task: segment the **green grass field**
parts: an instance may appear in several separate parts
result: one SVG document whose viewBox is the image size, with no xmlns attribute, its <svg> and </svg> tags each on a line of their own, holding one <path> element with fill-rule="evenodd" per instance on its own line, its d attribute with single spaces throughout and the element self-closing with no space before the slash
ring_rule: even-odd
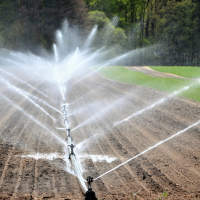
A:
<svg viewBox="0 0 200 200">
<path fill-rule="evenodd" d="M 150 67 L 151 69 L 161 72 L 170 73 L 184 77 L 189 78 L 200 78 L 200 67 L 174 67 L 175 66 L 171 67 L 159 67 L 155 66 L 157 67 Z"/>
<path fill-rule="evenodd" d="M 171 78 L 152 77 L 142 73 L 130 70 L 124 67 L 118 66 L 107 66 L 109 67 L 105 67 L 98 71 L 101 73 L 101 74 L 110 79 L 116 80 L 122 82 L 130 83 L 147 87 L 167 92 L 172 93 L 181 90 L 184 86 L 188 86 L 193 85 L 187 91 L 180 93 L 179 92 L 179 96 L 185 97 L 200 102 L 200 84 L 198 81 L 192 80 L 187 80 Z M 192 70 L 187 69 L 190 71 L 190 75 L 193 75 Z"/>
</svg>

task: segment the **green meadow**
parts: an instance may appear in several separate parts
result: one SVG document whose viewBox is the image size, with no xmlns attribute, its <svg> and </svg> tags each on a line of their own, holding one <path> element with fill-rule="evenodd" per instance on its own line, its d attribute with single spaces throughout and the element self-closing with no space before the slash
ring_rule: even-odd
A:
<svg viewBox="0 0 200 200">
<path fill-rule="evenodd" d="M 134 84 L 144 86 L 150 88 L 163 91 L 170 93 L 183 89 L 183 87 L 188 86 L 192 86 L 187 90 L 178 94 L 180 96 L 200 102 L 200 82 L 196 80 L 189 80 L 172 78 L 154 77 L 149 76 L 140 72 L 133 71 L 121 66 L 107 66 L 98 71 L 107 78 L 122 82 Z M 180 67 L 150 67 L 153 69 L 159 71 L 176 74 L 177 75 L 186 77 L 191 78 L 197 78 L 198 76 L 198 72 L 200 75 L 200 70 L 196 67 L 183 67 L 183 69 Z"/>
<path fill-rule="evenodd" d="M 181 67 L 183 66 L 175 67 L 177 66 L 169 67 L 159 67 L 155 66 L 157 67 L 150 67 L 151 69 L 161 72 L 170 73 L 180 76 L 188 78 L 200 78 L 200 67 Z"/>
</svg>

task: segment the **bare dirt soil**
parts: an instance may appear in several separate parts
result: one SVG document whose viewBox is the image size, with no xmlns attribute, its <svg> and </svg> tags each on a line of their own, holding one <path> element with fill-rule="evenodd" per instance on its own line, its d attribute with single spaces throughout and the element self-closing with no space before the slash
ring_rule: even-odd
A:
<svg viewBox="0 0 200 200">
<path fill-rule="evenodd" d="M 108 156 L 118 158 L 114 161 L 109 163 L 105 161 L 98 162 L 87 156 L 81 162 L 85 178 L 89 175 L 95 178 L 127 160 L 160 141 L 163 140 L 198 121 L 200 117 L 200 104 L 180 97 L 172 97 L 161 104 L 138 115 L 123 123 L 113 125 L 117 122 L 136 112 L 148 107 L 169 94 L 135 85 L 121 83 L 106 79 L 96 73 L 73 85 L 73 83 L 84 76 L 75 77 L 68 83 L 66 96 L 69 107 L 69 121 L 72 129 L 79 125 L 84 124 L 70 133 L 76 145 L 96 134 L 98 135 L 90 139 L 77 149 L 79 156 L 92 155 Z M 57 127 L 64 127 L 62 115 L 41 102 L 32 99 L 57 120 L 55 121 L 33 105 L 26 98 L 10 89 L 1 81 L 0 86 L 0 92 L 15 104 L 12 105 L 0 95 L 0 195 L 0 199 L 74 199 L 84 199 L 76 177 L 68 172 L 66 168 L 66 163 L 62 156 L 68 157 L 63 144 L 56 140 L 54 136 L 43 127 L 28 117 L 14 105 L 21 107 L 27 113 L 35 118 L 52 132 L 58 135 L 64 140 L 66 136 L 65 130 L 58 130 Z M 126 164 L 112 172 L 95 181 L 92 185 L 98 199 L 111 200 L 123 200 L 134 199 L 143 200 L 158 199 L 164 191 L 167 191 L 167 197 L 162 199 L 200 199 L 200 125 L 197 125 L 171 140 Z M 61 111 L 62 100 L 59 89 L 56 85 L 33 74 L 22 71 L 8 69 L 9 71 L 48 95 L 47 97 L 2 73 L 0 75 L 16 86 L 42 99 Z M 61 156 L 52 160 L 44 159 L 37 159 L 21 156 L 34 155 L 38 153 L 43 154 L 56 153 Z M 142 190 L 132 198 L 133 193 Z"/>
</svg>

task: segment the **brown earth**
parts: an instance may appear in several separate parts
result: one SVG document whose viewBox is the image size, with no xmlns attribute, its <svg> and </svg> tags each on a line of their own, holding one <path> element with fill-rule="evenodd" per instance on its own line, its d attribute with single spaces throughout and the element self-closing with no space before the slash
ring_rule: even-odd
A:
<svg viewBox="0 0 200 200">
<path fill-rule="evenodd" d="M 102 155 L 114 157 L 118 159 L 110 163 L 93 161 L 89 157 L 81 162 L 85 179 L 89 174 L 95 178 L 160 141 L 184 129 L 199 120 L 200 104 L 180 97 L 172 97 L 157 106 L 142 113 L 121 124 L 114 126 L 115 122 L 119 121 L 147 107 L 169 94 L 135 85 L 108 80 L 97 74 L 93 75 L 73 85 L 74 82 L 83 76 L 75 77 L 67 85 L 67 102 L 71 103 L 69 107 L 69 120 L 72 129 L 83 123 L 85 123 L 71 133 L 76 145 L 96 134 L 97 136 L 87 141 L 82 147 L 77 149 L 79 155 Z M 63 156 L 65 152 L 64 146 L 54 138 L 54 136 L 14 106 L 8 102 L 0 95 L 0 192 L 0 199 L 78 199 L 84 199 L 76 177 L 66 171 L 66 162 L 60 157 L 53 160 L 20 157 L 26 155 L 56 153 Z M 200 125 L 197 125 L 171 140 L 124 165 L 116 170 L 95 181 L 92 185 L 98 199 L 116 200 L 141 199 L 158 199 L 165 190 L 168 194 L 165 199 L 200 199 Z M 27 113 L 36 118 L 39 122 L 58 135 L 64 140 L 66 136 L 65 131 L 56 129 L 56 127 L 64 127 L 62 115 L 39 101 L 33 99 L 55 118 L 56 122 L 29 102 L 24 97 L 10 89 L 1 81 L 0 88 L 1 93 L 23 109 Z M 3 77 L 16 86 L 44 100 L 59 110 L 61 110 L 62 101 L 59 89 L 56 85 L 40 78 L 35 75 L 10 69 L 11 72 L 49 96 L 44 98 L 40 93 L 13 79 L 0 73 L 0 77 Z M 139 190 L 141 190 L 134 198 L 130 197 Z"/>
</svg>

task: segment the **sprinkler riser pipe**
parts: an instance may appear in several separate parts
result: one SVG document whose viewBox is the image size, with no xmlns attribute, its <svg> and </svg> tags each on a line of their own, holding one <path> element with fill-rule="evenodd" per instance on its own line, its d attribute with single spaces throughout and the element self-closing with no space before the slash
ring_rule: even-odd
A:
<svg viewBox="0 0 200 200">
<path fill-rule="evenodd" d="M 65 123 L 66 129 L 69 129 L 69 124 L 66 120 Z M 67 136 L 69 132 L 70 131 L 67 131 Z"/>
<path fill-rule="evenodd" d="M 76 175 L 77 175 L 77 176 L 79 183 L 79 184 L 84 195 L 86 194 L 87 190 L 87 188 L 85 182 L 83 178 L 82 173 L 80 169 L 79 164 L 77 162 L 75 154 L 76 154 L 76 150 L 74 147 L 74 153 L 72 153 L 72 151 L 70 147 L 72 144 L 72 139 L 70 135 L 70 129 L 69 122 L 67 118 L 67 112 L 65 108 L 65 105 L 63 105 L 63 111 L 64 123 L 66 127 L 67 135 L 68 150 L 69 152 L 71 162 Z"/>
<path fill-rule="evenodd" d="M 85 195 L 87 191 L 87 188 L 85 184 L 84 180 L 82 176 L 82 174 L 79 168 L 79 166 L 76 160 L 75 155 L 71 154 L 70 159 L 72 163 L 72 165 L 76 174 L 78 178 L 79 183 L 83 193 Z"/>
<path fill-rule="evenodd" d="M 78 164 L 76 160 L 76 158 L 74 154 L 70 154 L 72 153 L 71 150 L 70 146 L 68 146 L 68 149 L 70 157 L 71 162 L 76 175 L 77 175 L 78 180 L 83 193 L 85 194 L 87 192 L 87 188 L 85 184 L 84 179 L 83 179 L 81 171 Z M 72 140 L 71 137 L 68 137 L 68 145 L 71 145 L 72 144 Z M 74 153 L 76 153 L 76 151 L 74 148 Z"/>
</svg>

